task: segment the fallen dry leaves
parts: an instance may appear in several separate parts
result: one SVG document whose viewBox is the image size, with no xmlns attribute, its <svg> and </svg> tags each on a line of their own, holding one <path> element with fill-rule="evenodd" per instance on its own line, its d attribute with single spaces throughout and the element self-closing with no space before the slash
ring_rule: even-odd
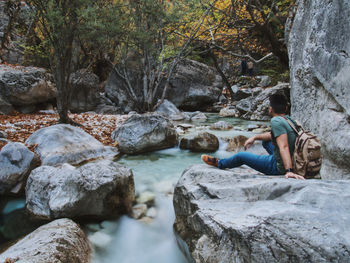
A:
<svg viewBox="0 0 350 263">
<path fill-rule="evenodd" d="M 7 132 L 7 140 L 14 142 L 19 142 L 24 143 L 27 138 L 33 133 L 39 129 L 57 124 L 58 116 L 57 114 L 42 113 L 28 114 L 22 114 L 18 113 L 13 115 L 0 115 L 0 130 Z M 127 119 L 127 115 L 107 115 L 88 113 L 83 113 L 79 114 L 69 114 L 69 117 L 75 122 L 81 125 L 80 128 L 94 137 L 105 145 L 116 146 L 116 143 L 112 141 L 111 133 Z M 4 142 L 0 142 L 0 150 L 6 143 Z"/>
</svg>

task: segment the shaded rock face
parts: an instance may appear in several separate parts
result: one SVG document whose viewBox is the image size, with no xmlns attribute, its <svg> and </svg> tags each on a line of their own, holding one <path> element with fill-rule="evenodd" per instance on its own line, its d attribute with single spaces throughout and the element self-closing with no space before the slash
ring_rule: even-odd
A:
<svg viewBox="0 0 350 263">
<path fill-rule="evenodd" d="M 14 111 L 14 107 L 13 109 L 12 105 L 2 98 L 1 94 L 0 93 L 0 114 L 5 115 L 7 115 Z"/>
<path fill-rule="evenodd" d="M 107 160 L 92 162 L 76 168 L 68 164 L 64 164 L 58 167 L 42 166 L 32 171 L 28 179 L 26 189 L 26 204 L 27 210 L 37 218 L 52 219 L 64 217 L 75 218 L 95 218 L 100 219 L 115 218 L 122 214 L 130 211 L 132 203 L 134 199 L 134 186 L 133 175 L 131 170 L 112 161 Z"/>
<path fill-rule="evenodd" d="M 350 221 L 350 183 L 346 181 L 328 181 L 312 180 L 302 181 L 263 176 L 237 174 L 233 171 L 223 170 L 203 165 L 196 165 L 185 170 L 176 187 L 173 201 L 176 215 L 175 230 L 187 244 L 192 257 L 195 262 L 294 262 L 347 262 L 350 255 L 349 225 Z"/>
<path fill-rule="evenodd" d="M 112 139 L 118 142 L 119 150 L 124 153 L 131 154 L 135 154 L 174 147 L 177 143 L 177 133 L 173 124 L 166 118 L 157 114 L 146 114 L 142 115 L 136 114 L 130 117 L 127 121 L 112 133 Z"/>
<path fill-rule="evenodd" d="M 236 108 L 240 111 L 242 119 L 255 120 L 268 120 L 271 118 L 268 111 L 270 103 L 269 102 L 269 96 L 277 93 L 285 95 L 288 100 L 290 96 L 290 91 L 289 84 L 285 83 L 281 83 L 273 87 L 266 89 L 261 92 L 256 96 L 252 96 L 245 99 L 241 100 L 237 103 Z"/>
<path fill-rule="evenodd" d="M 0 154 L 0 194 L 18 194 L 25 184 L 27 177 L 31 171 L 36 165 L 38 161 L 38 157 L 32 152 L 23 145 L 23 144 L 15 142 L 16 143 L 8 143 L 1 149 Z"/>
<path fill-rule="evenodd" d="M 183 149 L 188 149 L 194 152 L 215 152 L 219 147 L 219 141 L 218 139 L 215 135 L 205 132 L 201 133 L 197 135 L 192 137 L 186 137 L 181 139 L 180 144 L 180 148 Z"/>
<path fill-rule="evenodd" d="M 205 110 L 210 105 L 216 102 L 221 94 L 221 90 L 223 85 L 221 77 L 217 74 L 216 69 L 199 62 L 185 59 L 185 60 L 180 61 L 176 68 L 170 81 L 170 88 L 168 89 L 166 98 L 175 104 L 179 109 L 187 111 Z"/>
<path fill-rule="evenodd" d="M 84 112 L 94 110 L 100 101 L 99 94 L 98 86 L 99 88 L 99 80 L 98 76 L 84 69 L 82 69 L 72 74 L 70 78 L 71 83 L 70 92 L 70 102 L 69 109 L 73 112 Z"/>
<path fill-rule="evenodd" d="M 90 256 L 91 250 L 89 242 L 85 234 L 76 223 L 69 219 L 59 219 L 42 226 L 13 245 L 0 255 L 0 262 L 30 262 L 34 263 L 45 262 L 61 262 L 84 263 L 90 262 Z M 10 261 L 6 261 L 7 258 Z"/>
<path fill-rule="evenodd" d="M 288 45 L 291 73 L 291 90 L 292 116 L 299 120 L 306 128 L 310 129 L 320 137 L 322 143 L 324 159 L 321 171 L 322 179 L 350 179 L 350 99 L 350 91 L 349 87 L 350 79 L 350 61 L 349 57 L 350 51 L 350 41 L 349 32 L 350 22 L 349 18 L 350 4 L 347 0 L 331 1 L 317 0 L 313 1 L 299 0 L 296 14 L 289 33 Z"/>
<path fill-rule="evenodd" d="M 0 92 L 4 99 L 14 106 L 23 106 L 37 104 L 47 102 L 55 99 L 57 95 L 57 91 L 52 82 L 52 76 L 43 69 L 32 67 L 13 67 L 5 65 L 0 65 Z"/>
<path fill-rule="evenodd" d="M 49 165 L 53 166 L 64 163 L 77 164 L 89 160 L 99 158 L 115 158 L 119 153 L 116 147 L 105 146 L 93 137 L 81 129 L 67 124 L 59 124 L 44 128 L 39 130 L 32 134 L 26 141 L 26 145 L 37 145 L 35 150 L 40 156 L 43 165 Z"/>
<path fill-rule="evenodd" d="M 204 110 L 210 105 L 216 102 L 221 93 L 222 82 L 221 77 L 217 74 L 215 69 L 207 66 L 207 65 L 191 60 L 182 60 L 177 65 L 170 81 L 170 86 L 167 91 L 166 99 L 175 104 L 175 106 L 182 110 L 194 111 L 199 110 Z M 119 107 L 123 109 L 125 113 L 139 108 L 138 102 L 132 100 L 127 92 L 127 88 L 124 80 L 119 77 L 115 71 L 112 71 L 105 87 L 106 96 Z M 143 69 L 138 68 L 142 63 L 136 63 L 136 65 L 128 65 L 133 70 L 130 70 L 130 83 L 132 87 L 136 87 L 135 92 L 137 97 L 143 97 Z M 155 97 L 159 99 L 162 95 L 163 89 L 165 85 L 165 81 L 163 81 Z"/>
</svg>

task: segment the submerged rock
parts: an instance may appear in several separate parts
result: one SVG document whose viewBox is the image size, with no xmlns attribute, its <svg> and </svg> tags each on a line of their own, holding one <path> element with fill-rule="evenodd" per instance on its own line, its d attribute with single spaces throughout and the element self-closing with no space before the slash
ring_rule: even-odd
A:
<svg viewBox="0 0 350 263">
<path fill-rule="evenodd" d="M 190 151 L 197 152 L 215 152 L 219 147 L 219 141 L 218 139 L 215 135 L 205 132 L 201 133 L 198 134 L 198 135 L 186 137 L 181 139 L 180 144 L 180 148 L 183 149 L 189 149 Z"/>
<path fill-rule="evenodd" d="M 244 144 L 248 138 L 242 135 L 240 135 L 230 139 L 229 138 L 227 149 L 226 147 L 226 151 L 233 152 L 237 152 L 244 147 Z"/>
<path fill-rule="evenodd" d="M 230 123 L 223 121 L 219 121 L 215 123 L 210 126 L 210 129 L 213 130 L 229 130 L 233 128 L 233 127 Z"/>
<path fill-rule="evenodd" d="M 233 171 L 219 169 L 203 165 L 196 165 L 185 170 L 176 187 L 173 200 L 176 215 L 175 230 L 187 244 L 195 262 L 218 262 L 222 263 L 233 262 L 347 262 L 350 256 L 350 194 L 350 181 L 330 181 L 310 180 L 304 181 L 274 177 L 238 174 Z"/>
<path fill-rule="evenodd" d="M 350 7 L 348 0 L 330 1 L 317 0 L 311 1 L 299 0 L 294 20 L 290 21 L 291 27 L 288 38 L 288 48 L 290 63 L 292 115 L 302 123 L 305 128 L 309 129 L 319 136 L 322 144 L 323 162 L 320 174 L 323 179 L 350 179 L 350 90 L 349 86 L 350 80 L 350 35 L 349 31 L 350 23 L 349 15 Z"/>
<path fill-rule="evenodd" d="M 29 137 L 26 141 L 26 145 L 36 145 L 35 150 L 40 156 L 43 165 L 50 165 L 55 166 L 63 163 L 78 164 L 92 159 L 103 158 L 115 158 L 119 153 L 116 147 L 105 146 L 92 136 L 81 129 L 67 124 L 58 124 L 38 130 Z"/>
<path fill-rule="evenodd" d="M 91 162 L 76 168 L 68 164 L 64 164 L 58 167 L 42 166 L 32 171 L 28 179 L 26 189 L 26 204 L 27 210 L 37 218 L 52 219 L 64 217 L 73 218 L 95 218 L 99 219 L 114 218 L 131 211 L 131 207 L 135 197 L 133 175 L 131 170 L 112 161 L 108 160 L 101 160 L 103 161 Z"/>
<path fill-rule="evenodd" d="M 85 263 L 90 261 L 90 256 L 91 250 L 88 239 L 84 233 L 75 222 L 69 219 L 59 219 L 40 227 L 30 234 L 26 236 L 8 249 L 0 255 L 0 262 L 68 262 Z"/>
<path fill-rule="evenodd" d="M 16 142 L 12 143 L 12 142 L 7 144 L 1 149 L 0 154 L 0 194 L 15 194 L 19 193 L 22 189 L 26 182 L 27 177 L 31 171 L 37 165 L 38 161 L 38 157 L 21 143 Z"/>
<path fill-rule="evenodd" d="M 173 124 L 166 118 L 157 114 L 148 114 L 140 115 L 133 115 L 123 124 L 112 133 L 112 139 L 118 142 L 119 148 L 121 152 L 129 154 L 134 154 L 170 148 L 177 144 L 177 133 Z"/>
</svg>

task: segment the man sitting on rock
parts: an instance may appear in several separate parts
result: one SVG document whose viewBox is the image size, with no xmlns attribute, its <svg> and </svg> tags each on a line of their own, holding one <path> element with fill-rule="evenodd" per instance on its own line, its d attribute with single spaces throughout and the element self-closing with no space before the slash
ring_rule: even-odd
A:
<svg viewBox="0 0 350 263">
<path fill-rule="evenodd" d="M 238 167 L 245 164 L 258 171 L 267 175 L 281 175 L 285 174 L 286 178 L 304 179 L 304 177 L 294 173 L 292 166 L 292 159 L 291 157 L 294 151 L 294 147 L 296 138 L 296 134 L 285 119 L 286 118 L 293 122 L 295 122 L 286 114 L 288 107 L 287 100 L 284 95 L 278 94 L 274 94 L 269 97 L 270 102 L 269 113 L 272 117 L 271 122 L 271 132 L 269 132 L 253 136 L 246 141 L 244 145 L 245 150 L 249 148 L 256 140 L 261 140 L 263 146 L 270 155 L 259 155 L 248 152 L 240 152 L 229 158 L 224 159 L 220 159 L 207 155 L 202 155 L 202 160 L 209 165 L 215 166 L 221 169 Z"/>
</svg>

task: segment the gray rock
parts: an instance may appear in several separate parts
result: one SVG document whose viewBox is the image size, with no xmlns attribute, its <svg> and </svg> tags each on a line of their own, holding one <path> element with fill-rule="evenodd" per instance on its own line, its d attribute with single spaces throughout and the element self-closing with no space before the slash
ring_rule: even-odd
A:
<svg viewBox="0 0 350 263">
<path fill-rule="evenodd" d="M 266 87 L 270 85 L 271 83 L 271 78 L 269 76 L 265 75 L 261 76 L 258 76 L 254 77 L 258 80 L 259 80 L 258 86 L 261 87 Z"/>
<path fill-rule="evenodd" d="M 193 121 L 204 121 L 208 119 L 206 115 L 204 113 L 200 112 L 195 114 L 191 117 L 192 122 Z"/>
<path fill-rule="evenodd" d="M 190 151 L 197 152 L 215 152 L 219 147 L 219 141 L 218 139 L 215 135 L 205 132 L 201 133 L 198 134 L 198 135 L 186 137 L 181 139 L 180 144 L 180 148 L 183 149 L 189 149 Z"/>
<path fill-rule="evenodd" d="M 166 98 L 177 106 L 179 109 L 187 111 L 205 110 L 208 106 L 216 102 L 221 94 L 221 90 L 223 85 L 221 77 L 214 68 L 193 60 L 183 59 L 177 65 L 170 81 L 170 86 Z"/>
<path fill-rule="evenodd" d="M 289 92 L 290 92 L 288 83 L 280 83 L 272 88 L 268 88 L 257 94 L 257 96 L 253 96 L 242 100 L 238 102 L 236 106 L 239 111 L 244 115 L 240 116 L 245 119 L 254 120 L 269 120 L 270 118 L 268 111 L 269 107 L 269 96 L 277 93 L 284 94 L 289 100 Z"/>
<path fill-rule="evenodd" d="M 88 239 L 76 223 L 69 219 L 59 219 L 42 226 L 13 245 L 0 255 L 0 262 L 34 263 L 45 262 L 68 262 L 83 263 L 90 262 L 90 256 L 91 250 Z"/>
<path fill-rule="evenodd" d="M 181 112 L 174 104 L 169 101 L 165 99 L 162 104 L 159 105 L 155 112 L 162 114 L 163 114 L 173 120 L 182 120 L 185 118 Z"/>
<path fill-rule="evenodd" d="M 219 116 L 224 117 L 237 117 L 239 116 L 239 112 L 236 108 L 231 106 L 232 107 L 226 107 L 220 110 L 219 115 Z"/>
<path fill-rule="evenodd" d="M 349 18 L 350 6 L 349 1 L 345 0 L 333 1 L 327 1 L 317 0 L 313 1 L 299 0 L 297 4 L 297 10 L 294 20 L 288 25 L 292 25 L 288 37 L 288 47 L 291 70 L 291 90 L 292 116 L 300 121 L 306 129 L 309 129 L 318 135 L 321 140 L 324 160 L 321 171 L 321 177 L 325 179 L 350 179 L 350 99 L 350 91 L 349 87 L 350 79 L 350 61 L 349 57 L 350 51 L 350 41 L 349 32 L 350 22 Z"/>
<path fill-rule="evenodd" d="M 0 194 L 18 194 L 22 190 L 25 185 L 27 177 L 33 168 L 37 165 L 38 157 L 32 152 L 28 149 L 22 144 L 17 142 L 10 142 L 3 147 L 0 152 L 0 165 L 1 169 L 0 176 Z"/>
<path fill-rule="evenodd" d="M 350 255 L 349 225 L 350 221 L 350 183 L 346 181 L 331 181 L 311 180 L 303 181 L 274 177 L 238 174 L 232 171 L 222 170 L 204 165 L 196 165 L 185 170 L 176 187 L 173 201 L 176 215 L 175 230 L 185 241 L 195 262 L 294 262 L 348 262 Z"/>
<path fill-rule="evenodd" d="M 147 212 L 147 205 L 145 204 L 138 204 L 134 206 L 133 205 L 132 212 L 131 216 L 135 219 L 139 219 L 145 216 Z"/>
<path fill-rule="evenodd" d="M 112 161 L 108 160 L 101 160 L 103 161 L 91 162 L 78 167 L 74 167 L 68 164 L 64 164 L 58 167 L 42 166 L 32 171 L 28 179 L 26 189 L 26 204 L 27 210 L 37 218 L 52 219 L 64 217 L 73 218 L 96 218 L 100 219 L 115 218 L 122 214 L 130 212 L 132 203 L 134 199 L 134 186 L 133 175 L 131 170 Z"/>
<path fill-rule="evenodd" d="M 1 93 L 0 96 L 0 114 L 4 115 L 8 115 L 15 110 L 14 109 L 12 106 L 12 105 L 2 98 Z"/>
<path fill-rule="evenodd" d="M 37 145 L 35 151 L 40 155 L 43 165 L 52 165 L 52 166 L 64 163 L 77 164 L 93 159 L 100 158 L 113 158 L 119 154 L 117 148 L 104 145 L 93 137 L 81 129 L 67 124 L 58 124 L 38 130 L 29 137 L 26 141 L 27 145 Z"/>
<path fill-rule="evenodd" d="M 0 138 L 2 138 L 6 139 L 8 135 L 5 131 L 0 131 Z"/>
<path fill-rule="evenodd" d="M 252 96 L 252 92 L 250 88 L 245 88 L 244 90 L 236 85 L 232 87 L 231 88 L 234 94 L 233 101 L 238 101 L 249 97 Z"/>
<path fill-rule="evenodd" d="M 98 76 L 91 72 L 85 69 L 82 69 L 72 74 L 71 75 L 70 80 L 71 84 L 70 89 L 70 103 L 69 108 L 71 112 L 85 112 L 95 110 L 100 101 L 100 97 L 98 88 L 99 86 L 99 80 Z"/>
<path fill-rule="evenodd" d="M 137 114 L 132 116 L 112 133 L 112 139 L 118 142 L 119 148 L 121 152 L 129 154 L 135 154 L 163 149 L 175 146 L 177 142 L 177 133 L 175 128 L 171 122 L 163 116 L 156 114 L 149 114 L 139 115 Z"/>
<path fill-rule="evenodd" d="M 215 123 L 210 126 L 210 129 L 213 130 L 228 130 L 232 129 L 233 126 L 229 123 L 224 121 L 219 121 Z"/>
<path fill-rule="evenodd" d="M 56 99 L 57 91 L 55 87 L 52 83 L 52 76 L 43 69 L 32 67 L 12 67 L 4 65 L 0 65 L 0 92 L 3 97 L 10 103 L 15 106 L 21 106 L 41 103 Z"/>
</svg>

